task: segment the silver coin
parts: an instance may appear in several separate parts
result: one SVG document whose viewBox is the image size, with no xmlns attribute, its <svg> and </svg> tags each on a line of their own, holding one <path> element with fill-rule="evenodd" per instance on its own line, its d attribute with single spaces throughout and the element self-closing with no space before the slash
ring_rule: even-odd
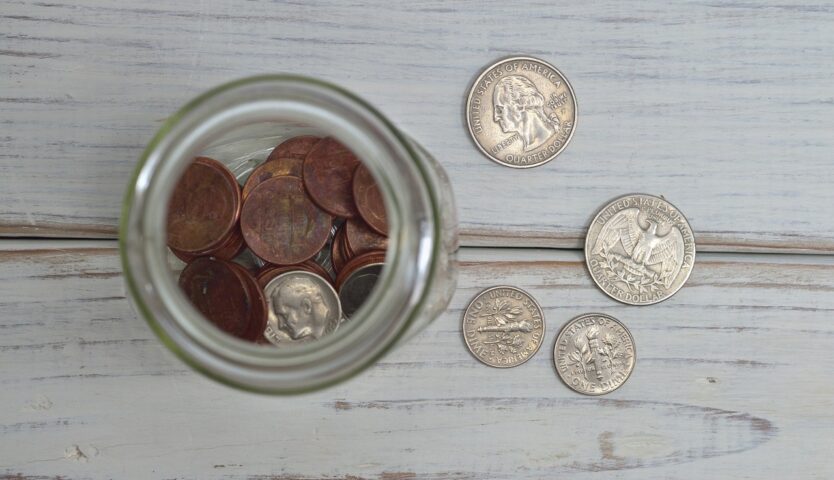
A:
<svg viewBox="0 0 834 480">
<path fill-rule="evenodd" d="M 690 276 L 695 261 L 695 243 L 692 229 L 683 214 L 665 199 L 645 194 L 630 194 L 613 200 L 596 215 L 590 226 L 586 237 L 585 250 L 586 260 L 592 279 L 607 295 L 623 303 L 634 305 L 647 305 L 657 303 L 670 297 L 681 288 Z"/>
<path fill-rule="evenodd" d="M 267 284 L 264 290 L 268 307 L 268 320 L 264 335 L 271 343 L 281 346 L 304 343 L 317 340 L 333 332 L 338 328 L 341 318 L 341 306 L 337 295 L 331 284 L 318 275 L 304 271 L 292 271 L 276 277 Z"/>
<path fill-rule="evenodd" d="M 531 358 L 539 349 L 543 340 L 545 328 L 543 311 L 538 303 L 526 292 L 518 288 L 509 286 L 497 286 L 482 291 L 470 302 L 463 316 L 462 327 L 464 339 L 469 350 L 477 359 L 487 365 L 501 368 L 514 367 L 522 364 Z"/>
<path fill-rule="evenodd" d="M 577 114 L 576 98 L 570 83 L 558 69 L 539 59 L 521 56 L 503 59 L 485 69 L 473 84 L 468 95 L 466 110 L 467 124 L 471 135 L 479 149 L 489 158 L 505 166 L 516 168 L 529 168 L 545 164 L 561 153 L 570 141 L 576 128 Z"/>
<path fill-rule="evenodd" d="M 358 310 L 370 295 L 380 275 L 384 265 L 382 263 L 366 265 L 358 269 L 349 276 L 342 284 L 338 293 L 344 314 L 348 319 Z"/>
<path fill-rule="evenodd" d="M 609 315 L 593 313 L 579 316 L 567 323 L 558 334 L 554 348 L 554 361 L 558 375 L 569 388 L 586 395 L 603 395 L 620 387 L 629 377 L 633 371 L 636 359 L 636 352 L 633 338 L 627 328 L 617 320 Z"/>
</svg>

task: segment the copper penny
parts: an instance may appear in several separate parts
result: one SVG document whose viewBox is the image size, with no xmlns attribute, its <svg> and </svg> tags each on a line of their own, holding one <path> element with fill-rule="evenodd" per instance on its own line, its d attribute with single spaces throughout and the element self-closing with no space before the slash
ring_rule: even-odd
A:
<svg viewBox="0 0 834 480">
<path fill-rule="evenodd" d="M 198 157 L 187 169 L 176 185 L 168 207 L 167 226 L 167 244 L 171 248 L 187 254 L 192 254 L 214 250 L 228 240 L 228 236 L 237 223 L 241 207 L 241 195 L 240 188 L 234 176 L 223 164 L 205 157 Z"/>
<path fill-rule="evenodd" d="M 305 135 L 291 138 L 276 146 L 267 158 L 267 162 L 282 158 L 295 158 L 303 160 L 314 146 L 321 140 L 320 137 Z"/>
<path fill-rule="evenodd" d="M 198 252 L 193 254 L 177 250 L 172 248 L 171 251 L 180 259 L 187 263 L 195 258 L 202 256 L 212 256 L 223 259 L 230 260 L 239 255 L 243 250 L 245 246 L 243 238 L 239 228 L 236 227 L 230 234 L 227 239 L 218 248 L 202 252 Z"/>
<path fill-rule="evenodd" d="M 293 265 L 286 265 L 278 266 L 269 264 L 263 267 L 257 274 L 257 282 L 262 290 L 273 279 L 279 275 L 292 271 L 303 270 L 321 276 L 330 282 L 330 276 L 321 266 L 311 260 L 307 260 L 299 264 Z"/>
<path fill-rule="evenodd" d="M 340 272 L 335 283 L 337 292 L 340 290 L 346 279 L 350 277 L 357 270 L 366 266 L 374 264 L 383 264 L 385 261 L 386 251 L 370 251 L 357 256 L 349 261 Z"/>
<path fill-rule="evenodd" d="M 354 256 L 359 255 L 372 250 L 386 250 L 388 245 L 388 239 L 371 229 L 365 222 L 360 219 L 350 219 L 346 222 L 345 233 L 349 255 Z"/>
<path fill-rule="evenodd" d="M 250 293 L 244 278 L 231 262 L 211 257 L 199 257 L 190 262 L 182 271 L 179 278 L 179 285 L 190 302 L 213 324 L 225 332 L 236 337 L 246 339 L 250 332 L 251 308 Z"/>
<path fill-rule="evenodd" d="M 247 198 L 252 189 L 270 178 L 288 175 L 301 178 L 303 166 L 303 159 L 288 157 L 282 157 L 275 160 L 264 163 L 254 169 L 246 181 L 243 188 L 242 193 L 243 199 Z"/>
<path fill-rule="evenodd" d="M 345 229 L 344 226 L 339 229 L 333 239 L 331 246 L 331 261 L 333 268 L 337 275 L 341 271 L 348 260 L 346 253 L 344 250 L 344 241 L 343 243 Z"/>
<path fill-rule="evenodd" d="M 370 171 L 364 165 L 360 164 L 355 171 L 352 185 L 352 189 L 357 209 L 362 219 L 376 232 L 383 235 L 387 235 L 388 227 L 384 201 L 380 190 Z"/>
<path fill-rule="evenodd" d="M 349 150 L 333 138 L 325 138 L 315 145 L 305 159 L 303 167 L 303 176 L 304 184 L 313 201 L 328 213 L 340 217 L 352 218 L 358 215 L 354 202 L 352 183 L 354 170 L 359 163 L 357 157 Z"/>
<path fill-rule="evenodd" d="M 261 288 L 253 275 L 242 266 L 235 263 L 231 263 L 243 280 L 248 292 L 250 301 L 250 316 L 249 327 L 242 338 L 256 342 L 263 337 L 268 315 L 266 299 Z"/>
<path fill-rule="evenodd" d="M 332 219 L 328 214 L 320 209 L 307 197 L 301 180 L 292 176 L 272 177 L 251 190 L 241 213 L 241 226 L 245 242 L 254 253 L 268 262 L 279 265 L 289 265 L 299 263 L 312 257 L 325 245 L 329 236 Z"/>
</svg>

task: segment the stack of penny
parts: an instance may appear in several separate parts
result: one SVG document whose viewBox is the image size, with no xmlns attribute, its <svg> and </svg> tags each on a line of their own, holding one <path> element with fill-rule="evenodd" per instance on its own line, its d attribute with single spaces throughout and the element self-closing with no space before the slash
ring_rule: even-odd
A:
<svg viewBox="0 0 834 480">
<path fill-rule="evenodd" d="M 335 331 L 340 324 L 354 315 L 371 293 L 385 261 L 388 225 L 382 195 L 371 173 L 351 151 L 333 138 L 301 136 L 286 140 L 274 148 L 265 161 L 255 168 L 241 186 L 235 176 L 224 164 L 206 157 L 197 157 L 178 181 L 169 204 L 167 244 L 173 254 L 187 264 L 179 276 L 179 284 L 189 300 L 209 321 L 226 333 L 247 341 L 281 346 L 312 341 Z M 250 261 L 257 258 L 257 267 Z"/>
</svg>

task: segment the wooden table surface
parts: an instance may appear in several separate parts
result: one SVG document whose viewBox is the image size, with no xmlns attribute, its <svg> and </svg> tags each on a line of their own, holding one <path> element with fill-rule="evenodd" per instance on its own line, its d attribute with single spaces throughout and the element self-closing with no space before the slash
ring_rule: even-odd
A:
<svg viewBox="0 0 834 480">
<path fill-rule="evenodd" d="M 226 1 L 6 0 L 0 4 L 0 407 L 0 479 L 288 479 L 613 478 L 644 479 L 833 478 L 834 472 L 834 217 L 828 210 L 834 202 L 834 7 L 829 3 L 669 2 L 454 2 Z M 162 121 L 186 101 L 216 84 L 253 73 L 297 72 L 331 80 L 368 99 L 435 156 L 450 174 L 458 201 L 462 242 L 459 288 L 447 312 L 417 337 L 357 378 L 322 392 L 287 399 L 236 392 L 197 375 L 171 355 L 127 305 L 114 238 L 124 187 L 140 153 Z M 489 162 L 470 142 L 463 119 L 464 92 L 482 67 L 510 53 L 536 55 L 556 65 L 569 78 L 578 96 L 579 118 L 573 142 L 557 160 L 534 170 L 516 171 Z M 690 282 L 672 299 L 651 307 L 628 307 L 608 299 L 594 287 L 582 263 L 581 245 L 589 218 L 610 198 L 634 191 L 666 196 L 690 218 L 700 251 Z M 459 329 L 461 310 L 478 291 L 500 282 L 530 290 L 546 311 L 545 345 L 531 361 L 516 369 L 498 370 L 480 365 L 464 348 Z M 552 345 L 559 328 L 573 316 L 590 311 L 610 312 L 631 328 L 639 352 L 635 373 L 620 390 L 600 398 L 581 397 L 561 385 L 552 366 Z"/>
</svg>

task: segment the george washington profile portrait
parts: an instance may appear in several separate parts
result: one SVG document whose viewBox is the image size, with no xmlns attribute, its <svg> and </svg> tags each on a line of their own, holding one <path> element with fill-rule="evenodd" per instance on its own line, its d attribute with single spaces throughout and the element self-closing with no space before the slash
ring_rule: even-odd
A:
<svg viewBox="0 0 834 480">
<path fill-rule="evenodd" d="M 560 130 L 560 122 L 554 113 L 548 115 L 545 111 L 545 98 L 528 78 L 517 75 L 509 75 L 499 80 L 496 84 L 493 95 L 494 119 L 504 133 L 517 133 L 524 144 L 524 152 L 533 150 L 541 146 L 552 136 Z"/>
</svg>

